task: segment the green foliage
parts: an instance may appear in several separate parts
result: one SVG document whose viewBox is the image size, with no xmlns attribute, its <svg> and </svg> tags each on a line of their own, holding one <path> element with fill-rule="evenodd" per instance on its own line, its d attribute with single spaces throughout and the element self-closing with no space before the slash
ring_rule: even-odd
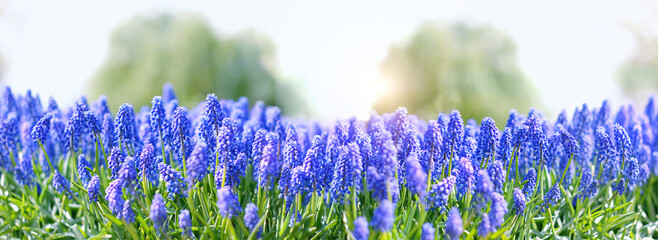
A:
<svg viewBox="0 0 658 240">
<path fill-rule="evenodd" d="M 426 23 L 419 28 L 413 36 L 404 43 L 393 46 L 382 66 L 387 78 L 390 91 L 379 97 L 374 108 L 379 112 L 391 112 L 399 106 L 406 106 L 410 112 L 429 117 L 438 111 L 445 112 L 459 108 L 465 119 L 472 118 L 479 120 L 488 115 L 496 119 L 506 119 L 509 109 L 513 108 L 523 111 L 532 106 L 540 107 L 536 89 L 517 66 L 516 49 L 513 42 L 508 36 L 489 26 L 478 26 L 459 23 L 448 25 Z"/>
<path fill-rule="evenodd" d="M 658 38 L 655 37 L 643 36 L 636 34 L 637 42 L 637 48 L 634 54 L 621 65 L 618 72 L 618 76 L 617 80 L 621 87 L 624 96 L 633 100 L 642 100 L 652 93 L 658 91 L 658 49 L 656 48 L 658 45 Z"/>
<path fill-rule="evenodd" d="M 177 91 L 178 100 L 182 105 L 193 106 L 209 92 L 215 92 L 220 98 L 235 99 L 245 95 L 253 100 L 262 100 L 268 104 L 281 106 L 284 111 L 296 111 L 303 108 L 291 85 L 282 80 L 275 71 L 275 48 L 268 39 L 254 32 L 248 31 L 229 36 L 217 34 L 199 17 L 192 15 L 175 15 L 145 16 L 136 17 L 117 28 L 113 33 L 108 57 L 88 87 L 88 92 L 92 100 L 103 94 L 108 96 L 110 106 L 116 109 L 120 105 L 119 99 L 139 106 L 150 103 L 152 96 L 161 94 L 158 87 L 167 82 L 172 83 Z"/>
</svg>

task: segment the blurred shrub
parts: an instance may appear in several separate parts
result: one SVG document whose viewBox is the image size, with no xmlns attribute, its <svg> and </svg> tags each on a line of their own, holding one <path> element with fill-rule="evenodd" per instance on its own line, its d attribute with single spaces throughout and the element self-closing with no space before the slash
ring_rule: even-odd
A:
<svg viewBox="0 0 658 240">
<path fill-rule="evenodd" d="M 510 107 L 526 112 L 531 106 L 540 107 L 538 92 L 528 79 L 524 76 L 517 63 L 516 50 L 514 43 L 507 35 L 489 26 L 473 25 L 459 23 L 448 25 L 433 23 L 425 23 L 405 42 L 392 46 L 382 66 L 388 91 L 380 94 L 375 104 L 375 109 L 379 112 L 389 112 L 400 106 L 406 106 L 410 112 L 414 112 L 424 117 L 435 118 L 438 111 L 446 112 L 458 108 L 465 119 L 473 118 L 479 121 L 487 115 L 495 118 L 499 127 L 503 126 Z"/>
<path fill-rule="evenodd" d="M 160 95 L 163 84 L 169 82 L 173 83 L 179 102 L 183 105 L 191 106 L 204 99 L 207 93 L 216 93 L 218 97 L 234 99 L 247 95 L 251 101 L 262 100 L 269 104 L 275 104 L 290 112 L 299 111 L 303 106 L 291 86 L 280 78 L 275 70 L 275 47 L 267 38 L 250 31 L 242 32 L 233 36 L 228 36 L 215 33 L 205 21 L 194 15 L 180 15 L 163 14 L 152 16 L 138 16 L 118 27 L 112 34 L 108 57 L 88 87 L 88 92 L 92 99 L 100 95 L 107 95 L 110 105 L 115 109 L 123 102 L 133 103 L 137 107 L 149 103 L 154 95 Z"/>
<path fill-rule="evenodd" d="M 627 98 L 638 101 L 640 100 L 644 101 L 649 95 L 658 91 L 658 37 L 643 35 L 636 32 L 637 45 L 636 50 L 619 68 L 617 79 L 623 94 Z"/>
</svg>

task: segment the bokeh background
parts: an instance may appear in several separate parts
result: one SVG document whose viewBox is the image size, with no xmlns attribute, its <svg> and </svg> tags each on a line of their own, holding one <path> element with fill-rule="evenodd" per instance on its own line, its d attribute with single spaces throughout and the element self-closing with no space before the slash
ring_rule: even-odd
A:
<svg viewBox="0 0 658 240">
<path fill-rule="evenodd" d="M 523 112 L 534 106 L 551 117 L 563 109 L 568 111 L 583 103 L 597 106 L 606 98 L 617 106 L 635 101 L 643 104 L 649 95 L 658 90 L 658 1 L 551 1 L 543 3 L 520 1 L 460 1 L 454 2 L 422 1 L 334 1 L 328 2 L 280 1 L 80 1 L 0 0 L 0 82 L 21 92 L 31 89 L 45 98 L 51 96 L 66 106 L 83 94 L 92 99 L 105 94 L 114 110 L 124 101 L 138 106 L 149 104 L 151 97 L 160 94 L 164 82 L 172 83 L 182 104 L 192 107 L 212 91 L 222 98 L 246 97 L 278 105 L 290 116 L 330 119 L 352 116 L 367 118 L 372 111 L 389 112 L 402 105 L 422 117 L 435 118 L 437 113 L 457 109 L 467 118 L 493 117 L 502 123 L 511 107 Z"/>
</svg>

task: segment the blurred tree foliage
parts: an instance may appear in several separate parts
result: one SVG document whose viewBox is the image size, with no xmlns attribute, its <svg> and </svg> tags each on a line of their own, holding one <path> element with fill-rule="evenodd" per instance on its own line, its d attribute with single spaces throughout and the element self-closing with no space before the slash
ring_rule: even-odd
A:
<svg viewBox="0 0 658 240">
<path fill-rule="evenodd" d="M 153 96 L 160 95 L 163 84 L 169 82 L 173 84 L 180 104 L 192 107 L 205 98 L 206 93 L 214 93 L 221 98 L 235 99 L 246 95 L 251 101 L 262 100 L 268 104 L 280 105 L 284 111 L 293 112 L 300 111 L 303 107 L 290 83 L 280 78 L 275 70 L 275 47 L 268 39 L 251 31 L 242 32 L 233 36 L 227 36 L 215 33 L 204 20 L 194 15 L 182 15 L 161 14 L 153 16 L 138 16 L 115 29 L 111 37 L 111 43 L 107 59 L 89 85 L 88 92 L 92 98 L 107 94 L 110 106 L 115 109 L 122 103 L 129 102 L 136 106 L 149 105 Z"/>
<path fill-rule="evenodd" d="M 622 90 L 624 96 L 629 99 L 639 102 L 644 102 L 649 95 L 658 92 L 658 37 L 642 34 L 637 31 L 635 33 L 637 44 L 635 52 L 620 66 L 617 78 Z"/>
<path fill-rule="evenodd" d="M 436 119 L 437 111 L 445 112 L 455 109 L 459 110 L 465 119 L 472 118 L 478 121 L 487 116 L 493 117 L 499 127 L 504 126 L 509 110 L 514 108 L 520 111 L 526 111 L 531 107 L 541 108 L 538 92 L 530 81 L 524 76 L 517 63 L 516 49 L 513 41 L 505 34 L 489 26 L 481 26 L 458 23 L 447 25 L 432 23 L 425 23 L 405 43 L 392 46 L 382 66 L 385 77 L 384 87 L 375 104 L 375 109 L 379 112 L 389 112 L 400 106 L 406 106 L 409 111 L 423 117 Z"/>
</svg>

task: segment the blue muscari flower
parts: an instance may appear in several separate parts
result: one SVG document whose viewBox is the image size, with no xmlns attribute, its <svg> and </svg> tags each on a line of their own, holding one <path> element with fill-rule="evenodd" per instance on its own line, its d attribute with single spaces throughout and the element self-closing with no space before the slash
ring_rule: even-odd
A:
<svg viewBox="0 0 658 240">
<path fill-rule="evenodd" d="M 171 165 L 165 164 L 167 163 L 162 163 L 162 159 L 158 156 L 155 161 L 158 162 L 158 168 L 161 176 L 163 180 L 166 185 L 167 191 L 167 195 L 172 199 L 177 195 L 185 197 L 187 196 L 187 187 L 186 183 L 180 173 L 172 168 Z"/>
<path fill-rule="evenodd" d="M 638 149 L 642 144 L 643 146 L 643 135 L 641 123 L 637 122 L 635 122 L 630 129 L 630 132 L 628 133 L 631 144 L 631 149 L 634 150 Z"/>
<path fill-rule="evenodd" d="M 581 170 L 582 171 L 581 178 L 578 189 L 584 194 L 584 193 L 594 179 L 594 177 L 593 177 L 590 169 L 588 168 L 586 168 Z M 588 198 L 589 197 L 581 196 L 584 198 Z"/>
<path fill-rule="evenodd" d="M 541 210 L 544 211 L 546 207 L 548 207 L 556 205 L 560 199 L 562 194 L 561 193 L 560 189 L 557 183 L 555 183 L 553 187 L 548 191 L 544 197 L 544 201 L 541 206 Z"/>
<path fill-rule="evenodd" d="M 622 161 L 631 157 L 632 153 L 630 139 L 626 131 L 623 127 L 616 123 L 613 127 L 615 147 L 617 151 L 617 155 L 619 160 Z"/>
<path fill-rule="evenodd" d="M 165 231 L 166 226 L 164 224 L 166 220 L 167 216 L 167 209 L 166 211 L 164 200 L 162 196 L 158 193 L 156 193 L 151 204 L 150 209 L 150 213 L 149 217 L 153 223 L 154 224 L 154 228 L 159 231 Z"/>
<path fill-rule="evenodd" d="M 235 216 L 242 211 L 239 201 L 238 197 L 232 192 L 230 186 L 226 186 L 219 189 L 217 195 L 218 201 L 217 199 L 217 204 L 219 211 L 220 215 L 225 218 L 230 218 L 233 216 Z"/>
<path fill-rule="evenodd" d="M 189 238 L 193 238 L 192 232 L 191 231 L 192 223 L 190 218 L 190 214 L 189 210 L 183 209 L 184 210 L 180 210 L 178 226 L 181 228 L 182 232 L 183 235 Z"/>
<path fill-rule="evenodd" d="M 595 117 L 593 122 L 592 123 L 592 128 L 595 129 L 606 124 L 610 117 L 610 107 L 608 101 L 609 100 L 604 100 Z"/>
<path fill-rule="evenodd" d="M 427 189 L 427 175 L 423 170 L 416 156 L 413 154 L 406 158 L 406 180 L 407 186 L 411 192 L 417 194 L 421 200 L 423 199 L 426 193 Z"/>
<path fill-rule="evenodd" d="M 16 100 L 9 86 L 5 86 L 2 96 L 2 104 L 0 104 L 0 115 L 2 119 L 6 119 L 9 114 L 13 112 L 15 114 L 20 114 L 19 108 L 18 108 Z M 20 116 L 16 116 L 19 117 L 20 119 Z"/>
<path fill-rule="evenodd" d="M 133 223 L 135 219 L 135 215 L 131 205 L 131 200 L 128 200 L 124 202 L 124 203 L 122 211 L 122 219 L 128 223 Z"/>
<path fill-rule="evenodd" d="M 83 153 L 78 156 L 77 169 L 77 173 L 80 180 L 82 184 L 82 186 L 86 186 L 89 181 L 91 177 L 89 170 L 86 169 L 91 167 L 89 163 L 86 159 Z"/>
<path fill-rule="evenodd" d="M 574 160 L 576 160 L 579 166 L 590 166 L 594 151 L 594 140 L 592 136 L 590 135 L 585 135 L 581 137 L 579 147 L 580 145 L 580 150 L 577 155 Z"/>
<path fill-rule="evenodd" d="M 322 178 L 327 175 L 322 171 L 322 166 L 324 159 L 324 150 L 326 147 L 323 140 L 321 136 L 315 135 L 313 140 L 311 148 L 307 151 L 303 162 L 304 170 L 310 182 L 310 188 L 316 189 L 320 187 L 319 183 L 323 182 Z"/>
<path fill-rule="evenodd" d="M 256 226 L 260 218 L 258 214 L 258 210 L 257 206 L 253 203 L 248 203 L 245 209 L 244 221 L 245 225 L 249 230 L 253 230 Z"/>
<path fill-rule="evenodd" d="M 368 224 L 368 223 L 365 217 L 362 216 L 358 217 L 354 220 L 354 229 L 352 233 L 353 233 L 355 239 L 358 240 L 368 240 L 369 233 Z"/>
<path fill-rule="evenodd" d="M 101 133 L 102 128 L 102 124 L 96 116 L 91 110 L 90 110 L 83 112 L 86 128 L 90 130 L 93 135 Z"/>
<path fill-rule="evenodd" d="M 100 185 L 100 180 L 98 176 L 99 175 L 94 175 L 86 186 L 87 191 L 87 195 L 89 199 L 89 203 L 97 202 L 98 200 L 99 191 Z"/>
<path fill-rule="evenodd" d="M 111 152 L 108 158 L 109 165 L 108 165 L 111 175 L 111 179 L 117 179 L 119 175 L 119 171 L 124 160 L 124 156 L 121 150 L 118 146 L 114 146 L 116 147 L 113 147 Z"/>
<path fill-rule="evenodd" d="M 127 156 L 121 164 L 121 166 L 118 175 L 119 178 L 122 182 L 124 187 L 129 188 L 137 181 L 137 170 L 136 170 L 134 161 L 133 157 L 129 156 Z"/>
<path fill-rule="evenodd" d="M 505 215 L 508 211 L 508 204 L 503 196 L 496 192 L 491 193 L 491 201 L 492 199 L 491 206 L 489 212 L 489 219 L 491 226 L 492 233 L 496 228 L 503 226 L 504 218 Z"/>
<path fill-rule="evenodd" d="M 492 159 L 496 151 L 496 144 L 499 140 L 498 130 L 493 119 L 486 116 L 482 121 L 477 138 L 477 146 L 475 155 L 475 159 L 479 162 L 481 160 L 485 160 Z"/>
<path fill-rule="evenodd" d="M 389 191 L 391 191 L 391 199 L 393 202 L 397 202 L 399 193 L 394 190 L 399 190 L 396 178 L 388 178 L 383 174 L 379 174 L 377 168 L 371 166 L 367 168 L 366 177 L 368 188 L 371 192 L 373 198 L 379 201 L 383 200 L 388 198 Z"/>
<path fill-rule="evenodd" d="M 259 169 L 260 161 L 262 157 L 262 153 L 264 148 L 267 143 L 266 138 L 268 132 L 264 129 L 260 129 L 255 132 L 253 143 L 252 141 L 251 153 L 254 169 L 254 178 L 256 178 L 256 180 L 259 173 Z"/>
<path fill-rule="evenodd" d="M 238 130 L 235 121 L 229 118 L 224 118 L 222 121 L 222 125 L 219 130 L 217 151 L 219 152 L 220 160 L 220 164 L 224 165 L 228 159 L 234 158 L 237 155 L 239 137 L 238 139 Z"/>
<path fill-rule="evenodd" d="M 643 185 L 647 180 L 649 177 L 651 173 L 649 167 L 647 163 L 643 163 L 645 164 L 640 165 L 640 167 L 637 184 Z"/>
<path fill-rule="evenodd" d="M 15 145 L 18 139 L 19 134 L 19 127 L 18 123 L 19 123 L 18 119 L 15 113 L 11 112 L 5 117 L 0 126 L 0 144 L 4 145 L 10 150 L 14 150 Z"/>
<path fill-rule="evenodd" d="M 290 194 L 289 195 L 293 197 L 297 194 L 300 193 L 302 194 L 307 191 L 309 183 L 308 182 L 308 178 L 306 174 L 305 170 L 303 166 L 298 166 L 294 168 L 293 168 L 291 172 L 290 186 L 289 190 Z"/>
<path fill-rule="evenodd" d="M 93 105 L 94 112 L 100 117 L 104 116 L 106 114 L 111 114 L 110 108 L 108 104 L 107 103 L 107 98 L 105 95 L 101 95 Z"/>
<path fill-rule="evenodd" d="M 626 187 L 625 179 L 623 178 L 621 178 L 616 185 L 614 184 L 612 185 L 613 191 L 614 192 L 619 195 L 623 195 L 625 193 Z"/>
<path fill-rule="evenodd" d="M 258 182 L 260 187 L 264 187 L 268 185 L 278 174 L 277 164 L 277 158 L 278 150 L 277 146 L 278 140 L 278 134 L 274 133 L 268 133 L 266 137 L 266 144 L 263 149 L 261 159 L 259 163 L 259 167 Z"/>
<path fill-rule="evenodd" d="M 650 96 L 644 111 L 645 117 L 646 115 L 649 119 L 651 121 L 656 114 L 655 97 L 656 96 L 652 95 Z"/>
<path fill-rule="evenodd" d="M 175 94 L 173 85 L 170 83 L 165 83 L 163 86 L 163 90 L 162 97 L 166 104 L 167 103 L 171 101 L 177 99 L 176 94 Z"/>
<path fill-rule="evenodd" d="M 51 113 L 46 113 L 36 124 L 33 128 L 31 134 L 32 139 L 36 142 L 36 141 L 40 141 L 43 142 L 47 139 L 50 128 L 51 123 L 52 115 Z"/>
<path fill-rule="evenodd" d="M 546 135 L 544 133 L 541 125 L 541 121 L 540 117 L 536 114 L 530 114 L 529 116 L 523 124 L 527 128 L 526 137 L 530 144 L 529 146 L 533 153 L 534 161 L 539 164 L 540 159 L 544 158 L 546 153 L 547 141 Z"/>
<path fill-rule="evenodd" d="M 568 120 L 567 113 L 565 109 L 563 109 L 558 116 L 558 117 L 555 123 L 555 126 L 560 126 L 564 128 L 568 128 Z"/>
<path fill-rule="evenodd" d="M 211 93 L 206 96 L 206 104 L 204 110 L 204 116 L 208 118 L 213 127 L 219 129 L 220 126 L 222 126 L 222 122 L 221 121 L 228 116 L 224 116 L 220 103 L 215 95 Z"/>
<path fill-rule="evenodd" d="M 250 115 L 249 119 L 257 124 L 259 128 L 265 128 L 266 126 L 266 113 L 265 106 L 264 102 L 260 101 L 257 101 L 251 109 L 250 111 Z"/>
<path fill-rule="evenodd" d="M 114 122 L 111 114 L 107 113 L 103 115 L 102 126 L 103 130 L 102 131 L 102 139 L 105 149 L 105 151 L 109 153 L 113 146 L 116 141 L 114 137 Z"/>
<path fill-rule="evenodd" d="M 123 183 L 122 183 L 121 179 L 117 179 L 112 181 L 106 189 L 106 198 L 108 201 L 108 207 L 111 212 L 117 216 L 117 218 L 121 218 L 122 209 L 124 204 L 124 200 L 122 196 L 122 187 Z"/>
<path fill-rule="evenodd" d="M 558 130 L 561 138 L 561 143 L 565 152 L 566 155 L 577 154 L 579 149 L 579 145 L 577 140 L 568 132 L 563 128 L 559 128 Z"/>
<path fill-rule="evenodd" d="M 236 186 L 240 184 L 240 177 L 245 176 L 245 172 L 247 165 L 247 159 L 245 153 L 240 153 L 235 157 L 228 161 L 228 166 L 226 174 L 225 185 L 228 186 Z M 223 172 L 223 168 L 218 168 L 215 173 L 215 183 L 217 188 L 221 187 L 222 181 Z"/>
<path fill-rule="evenodd" d="M 447 220 L 445 229 L 446 233 L 451 240 L 457 240 L 463 232 L 463 226 L 462 219 L 460 215 L 459 210 L 455 207 L 453 207 L 449 212 Z"/>
<path fill-rule="evenodd" d="M 27 90 L 26 94 L 20 99 L 20 105 L 21 103 L 20 110 L 24 112 L 21 115 L 21 120 L 31 123 L 36 122 L 39 118 L 41 114 L 41 105 L 38 99 L 32 96 L 31 90 Z"/>
<path fill-rule="evenodd" d="M 485 214 L 482 214 L 482 218 L 479 225 L 478 226 L 477 230 L 479 238 L 480 237 L 484 237 L 494 230 L 491 225 L 489 218 L 489 216 Z"/>
<path fill-rule="evenodd" d="M 121 105 L 115 119 L 115 124 L 114 128 L 115 132 L 115 139 L 119 144 L 123 144 L 126 149 L 131 149 L 137 142 L 137 129 L 135 123 L 135 116 L 132 104 L 124 103 L 126 104 Z"/>
<path fill-rule="evenodd" d="M 358 147 L 355 143 L 350 143 L 346 146 L 340 147 L 340 153 L 335 166 L 330 188 L 332 199 L 342 202 L 343 196 L 348 192 L 348 188 L 354 186 L 358 191 L 360 186 L 362 166 L 361 163 L 361 158 Z"/>
<path fill-rule="evenodd" d="M 421 240 L 434 240 L 435 238 L 435 229 L 432 224 L 428 222 L 423 224 L 422 229 L 421 236 Z"/>
<path fill-rule="evenodd" d="M 526 174 L 523 180 L 523 182 L 527 182 L 524 186 L 523 191 L 527 198 L 531 198 L 536 188 L 537 174 L 536 170 L 534 168 L 530 168 Z"/>
<path fill-rule="evenodd" d="M 475 192 L 479 194 L 484 198 L 489 198 L 494 189 L 493 183 L 490 178 L 489 175 L 485 169 L 482 169 L 477 172 L 477 175 L 475 187 Z"/>
<path fill-rule="evenodd" d="M 513 109 L 512 108 L 509 112 L 508 119 L 506 123 L 505 127 L 510 129 L 513 131 L 517 129 L 517 127 L 520 123 L 520 117 L 517 110 Z M 514 135 L 514 132 L 511 133 Z"/>
<path fill-rule="evenodd" d="M 181 161 L 187 158 L 192 149 L 190 139 L 190 121 L 188 120 L 186 108 L 182 107 L 177 107 L 173 115 L 173 119 L 171 124 L 170 133 L 171 139 L 170 139 L 172 148 L 175 152 L 179 158 L 176 160 Z"/>
<path fill-rule="evenodd" d="M 639 165 L 637 159 L 633 157 L 631 158 L 627 158 L 625 163 L 625 167 L 622 173 L 623 177 L 628 181 L 629 190 L 632 190 L 633 186 L 638 182 L 638 177 L 640 173 Z"/>
<path fill-rule="evenodd" d="M 447 203 L 449 197 L 454 187 L 456 180 L 456 176 L 449 176 L 442 179 L 439 183 L 432 185 L 427 201 L 431 209 L 439 209 L 442 211 L 444 210 Z"/>
<path fill-rule="evenodd" d="M 276 127 L 277 123 L 278 125 L 280 121 L 280 114 L 281 110 L 278 107 L 274 106 L 268 106 L 265 113 L 266 117 L 266 123 L 265 127 L 270 131 L 274 131 Z"/>
<path fill-rule="evenodd" d="M 187 181 L 189 186 L 193 186 L 197 181 L 201 181 L 207 173 L 208 165 L 209 161 L 208 160 L 209 155 L 207 145 L 203 142 L 197 142 L 190 156 L 187 160 L 187 167 L 186 171 Z"/>
<path fill-rule="evenodd" d="M 526 205 L 526 197 L 523 193 L 520 188 L 515 188 L 513 192 L 513 203 L 514 201 L 513 209 L 515 214 L 518 215 L 523 215 Z"/>
<path fill-rule="evenodd" d="M 503 165 L 503 161 L 498 159 L 495 159 L 487 169 L 488 174 L 492 181 L 494 185 L 494 191 L 501 193 L 503 192 L 503 188 L 505 180 L 506 170 L 504 166 Z"/>
<path fill-rule="evenodd" d="M 460 198 L 464 196 L 472 190 L 472 186 L 475 180 L 474 171 L 470 161 L 466 158 L 461 158 L 458 163 L 456 168 L 458 171 L 456 185 L 457 183 L 457 196 Z"/>
<path fill-rule="evenodd" d="M 27 158 L 22 158 L 19 160 L 19 164 L 17 168 L 15 169 L 16 173 L 16 180 L 17 180 L 19 184 L 27 186 L 32 186 L 34 183 L 35 174 L 33 168 L 32 162 Z"/>
<path fill-rule="evenodd" d="M 138 158 L 138 162 L 139 174 L 140 178 L 142 179 L 146 178 L 152 185 L 157 186 L 159 182 L 159 178 L 157 166 L 155 148 L 150 143 L 143 146 Z"/>
<path fill-rule="evenodd" d="M 63 176 L 62 176 L 58 170 L 55 170 L 55 172 L 54 176 L 52 180 L 54 189 L 60 193 L 63 193 L 72 198 L 73 194 L 73 193 L 70 188 L 70 184 L 68 180 Z"/>
<path fill-rule="evenodd" d="M 422 167 L 429 173 L 433 170 L 435 165 L 442 166 L 445 162 L 443 157 L 443 145 L 442 147 L 443 140 L 443 136 L 439 125 L 436 121 L 432 120 L 427 124 L 427 129 L 424 135 L 422 144 L 420 148 L 427 153 L 428 157 L 424 158 L 421 162 Z M 435 172 L 432 178 L 436 179 L 441 174 Z"/>
<path fill-rule="evenodd" d="M 151 102 L 152 106 L 150 110 L 149 119 L 149 123 L 152 130 L 157 133 L 159 138 L 164 136 L 166 129 L 165 130 L 166 124 L 166 114 L 163 101 L 161 96 L 154 96 Z"/>
<path fill-rule="evenodd" d="M 444 143 L 443 145 L 444 149 L 443 153 L 447 156 L 448 159 L 453 159 L 453 155 L 461 148 L 461 142 L 464 135 L 464 125 L 459 110 L 453 110 L 450 114 L 448 125 L 448 135 L 443 137 Z"/>
<path fill-rule="evenodd" d="M 480 159 L 474 158 L 475 151 L 477 146 L 477 142 L 475 138 L 475 133 L 473 125 L 467 124 L 464 129 L 464 134 L 459 150 L 458 155 L 463 158 L 467 158 L 472 160 L 472 166 L 476 169 L 480 169 Z"/>
<path fill-rule="evenodd" d="M 382 232 L 387 232 L 391 230 L 393 226 L 395 217 L 394 214 L 394 205 L 388 200 L 380 201 L 380 204 L 374 211 L 370 224 L 375 230 Z"/>
</svg>

